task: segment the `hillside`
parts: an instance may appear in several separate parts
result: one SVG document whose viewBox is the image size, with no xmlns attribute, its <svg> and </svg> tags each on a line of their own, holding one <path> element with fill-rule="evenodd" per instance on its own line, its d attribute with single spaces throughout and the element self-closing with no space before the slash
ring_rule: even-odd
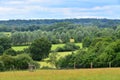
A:
<svg viewBox="0 0 120 80">
<path fill-rule="evenodd" d="M 0 21 L 0 31 L 10 32 L 15 30 L 16 31 L 32 31 L 40 29 L 47 30 L 50 28 L 52 27 L 50 26 L 55 26 L 55 23 L 66 23 L 79 25 L 84 26 L 91 26 L 106 27 L 110 27 L 114 28 L 119 25 L 120 25 L 120 20 L 116 19 L 112 20 L 113 19 L 98 19 L 90 18 L 87 18 L 83 19 L 47 19 L 31 20 L 12 20 Z M 47 25 L 47 29 L 46 27 Z"/>
</svg>

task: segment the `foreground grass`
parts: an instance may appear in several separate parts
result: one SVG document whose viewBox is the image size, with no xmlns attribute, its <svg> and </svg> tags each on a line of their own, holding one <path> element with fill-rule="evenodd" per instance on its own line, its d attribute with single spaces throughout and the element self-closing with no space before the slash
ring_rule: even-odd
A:
<svg viewBox="0 0 120 80">
<path fill-rule="evenodd" d="M 120 68 L 114 68 L 108 69 L 105 68 L 101 69 L 82 69 L 76 70 L 78 69 L 74 70 L 39 70 L 32 72 L 26 71 L 22 71 L 6 72 L 0 72 L 0 80 L 120 80 Z"/>
</svg>

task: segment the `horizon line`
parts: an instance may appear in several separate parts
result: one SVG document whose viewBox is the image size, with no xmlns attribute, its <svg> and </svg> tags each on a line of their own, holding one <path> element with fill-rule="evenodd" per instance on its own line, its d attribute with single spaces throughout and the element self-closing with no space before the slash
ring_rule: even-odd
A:
<svg viewBox="0 0 120 80">
<path fill-rule="evenodd" d="M 17 20 L 65 20 L 69 19 L 67 20 L 72 19 L 101 19 L 114 20 L 120 20 L 120 18 L 103 18 L 105 17 L 101 18 L 91 18 L 87 17 L 89 18 L 32 18 L 26 19 L 28 18 L 24 19 L 20 18 L 22 19 L 18 18 L 19 19 L 0 19 L 0 21 L 4 21 Z"/>
</svg>

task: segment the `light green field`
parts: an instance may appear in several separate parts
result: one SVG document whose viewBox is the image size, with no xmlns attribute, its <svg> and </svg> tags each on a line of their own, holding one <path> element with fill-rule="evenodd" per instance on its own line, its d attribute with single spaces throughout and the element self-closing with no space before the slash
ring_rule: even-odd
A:
<svg viewBox="0 0 120 80">
<path fill-rule="evenodd" d="M 28 48 L 28 46 L 13 46 L 12 48 L 17 51 L 20 51 L 26 48 Z M 58 47 L 62 47 L 66 44 L 53 44 L 51 48 L 51 50 L 54 50 Z M 82 47 L 82 43 L 74 43 L 79 46 L 80 46 L 81 49 Z"/>
<path fill-rule="evenodd" d="M 55 66 L 50 64 L 51 63 L 49 63 L 42 61 L 37 63 L 41 64 L 40 65 L 40 68 L 48 67 L 49 68 L 55 68 Z"/>
<path fill-rule="evenodd" d="M 28 46 L 13 46 L 12 48 L 17 51 L 21 51 L 26 48 L 28 48 Z"/>
<path fill-rule="evenodd" d="M 11 32 L 0 32 L 1 34 L 5 34 L 7 36 L 11 36 Z"/>
<path fill-rule="evenodd" d="M 51 50 L 54 50 L 58 47 L 62 47 L 66 44 L 53 44 L 51 48 Z"/>
<path fill-rule="evenodd" d="M 83 69 L 67 70 L 38 70 L 33 72 L 25 71 L 21 71 L 5 72 L 0 72 L 0 80 L 120 80 L 120 68 L 103 68 L 99 69 Z"/>
</svg>

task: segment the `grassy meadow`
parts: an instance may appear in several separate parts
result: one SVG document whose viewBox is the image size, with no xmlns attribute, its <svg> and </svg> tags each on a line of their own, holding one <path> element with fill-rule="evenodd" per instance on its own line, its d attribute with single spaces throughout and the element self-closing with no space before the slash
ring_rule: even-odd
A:
<svg viewBox="0 0 120 80">
<path fill-rule="evenodd" d="M 38 70 L 33 72 L 25 71 L 16 71 L 4 72 L 0 72 L 0 80 L 120 80 L 120 68 L 103 68 L 99 69 L 77 69 L 73 70 L 75 69 L 71 70 Z"/>
</svg>

